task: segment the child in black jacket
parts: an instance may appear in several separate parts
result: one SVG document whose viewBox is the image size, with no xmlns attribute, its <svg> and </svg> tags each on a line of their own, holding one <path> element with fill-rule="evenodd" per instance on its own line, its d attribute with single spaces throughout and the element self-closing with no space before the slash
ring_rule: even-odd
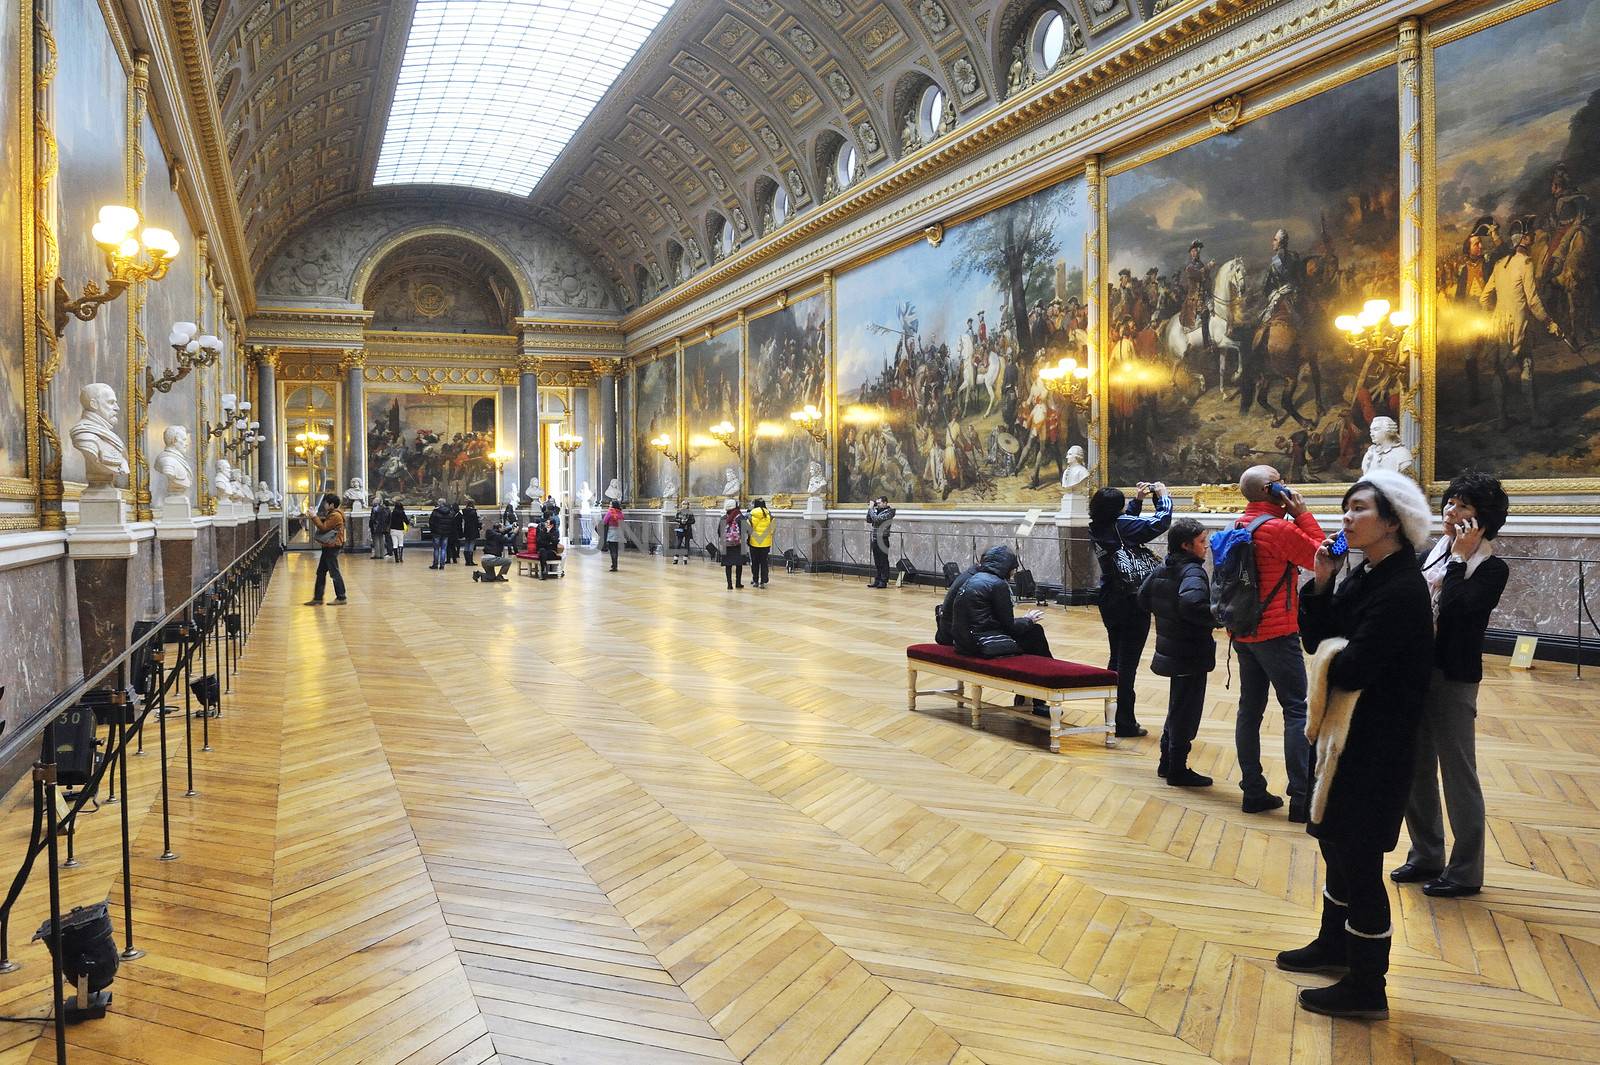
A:
<svg viewBox="0 0 1600 1065">
<path fill-rule="evenodd" d="M 1149 575 L 1137 594 L 1140 607 L 1154 615 L 1157 636 L 1152 666 L 1154 674 L 1170 677 L 1168 712 L 1160 744 L 1161 755 L 1157 773 L 1170 785 L 1180 787 L 1207 787 L 1213 780 L 1188 768 L 1187 759 L 1202 716 L 1208 674 L 1215 667 L 1215 641 L 1212 634 L 1217 625 L 1210 608 L 1210 585 L 1203 563 L 1207 547 L 1206 530 L 1194 519 L 1181 519 L 1173 523 L 1168 534 L 1169 553 L 1164 563 Z"/>
</svg>

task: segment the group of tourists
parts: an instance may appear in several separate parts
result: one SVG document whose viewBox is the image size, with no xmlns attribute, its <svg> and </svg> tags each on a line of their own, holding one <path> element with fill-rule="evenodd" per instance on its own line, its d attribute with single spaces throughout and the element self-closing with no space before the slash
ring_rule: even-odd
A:
<svg viewBox="0 0 1600 1065">
<path fill-rule="evenodd" d="M 1455 478 L 1442 496 L 1442 535 L 1430 543 L 1431 508 L 1416 481 L 1401 473 L 1372 469 L 1343 495 L 1340 528 L 1330 537 L 1276 468 L 1262 465 L 1247 469 L 1239 481 L 1247 508 L 1218 533 L 1191 519 L 1173 520 L 1171 496 L 1161 481 L 1139 483 L 1132 499 L 1111 487 L 1091 497 L 1089 533 L 1100 567 L 1099 609 L 1118 682 L 1115 735 L 1146 736 L 1135 715 L 1134 680 L 1153 620 L 1157 635 L 1151 669 L 1171 683 L 1156 772 L 1172 787 L 1202 788 L 1214 782 L 1189 765 L 1222 629 L 1239 661 L 1241 688 L 1234 732 L 1244 812 L 1258 814 L 1281 808 L 1285 800 L 1269 790 L 1260 757 L 1260 729 L 1270 688 L 1283 711 L 1289 821 L 1303 823 L 1319 844 L 1326 868 L 1320 931 L 1309 945 L 1277 955 L 1278 968 L 1340 977 L 1333 985 L 1300 991 L 1300 1006 L 1325 1015 L 1372 1019 L 1388 1016 L 1386 985 L 1392 927 L 1382 863 L 1406 822 L 1411 842 L 1408 858 L 1388 875 L 1433 897 L 1466 897 L 1482 890 L 1486 813 L 1476 770 L 1474 729 L 1484 634 L 1510 574 L 1491 546 L 1506 519 L 1509 499 L 1497 479 L 1475 471 Z M 935 638 L 975 657 L 1051 653 L 1037 611 L 1015 616 L 1008 583 L 1019 562 L 1010 547 L 995 546 L 950 585 Z M 1166 534 L 1167 556 L 1159 561 L 1147 545 Z M 1448 810 L 1453 842 L 1447 852 L 1443 810 Z"/>
<path fill-rule="evenodd" d="M 764 498 L 755 499 L 748 511 L 741 508 L 737 499 L 729 498 L 724 501 L 724 509 L 715 526 L 715 538 L 709 545 L 709 552 L 723 565 L 727 589 L 744 589 L 744 568 L 748 559 L 754 589 L 766 588 L 770 581 L 770 556 L 774 543 L 775 520 Z M 671 562 L 687 564 L 694 542 L 695 516 L 688 502 L 682 502 L 673 516 Z"/>
</svg>

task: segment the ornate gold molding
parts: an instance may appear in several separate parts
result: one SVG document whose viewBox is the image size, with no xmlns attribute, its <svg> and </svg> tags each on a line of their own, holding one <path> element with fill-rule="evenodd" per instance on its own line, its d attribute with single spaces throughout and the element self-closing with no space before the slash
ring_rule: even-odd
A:
<svg viewBox="0 0 1600 1065">
<path fill-rule="evenodd" d="M 515 362 L 519 373 L 537 375 L 541 367 L 542 359 L 533 355 L 520 355 Z"/>
<path fill-rule="evenodd" d="M 58 69 L 57 46 L 50 26 L 42 19 L 31 0 L 23 4 L 36 15 L 35 36 L 44 53 L 33 78 L 34 148 L 36 152 L 34 186 L 35 227 L 38 243 L 34 277 L 34 336 L 44 344 L 37 357 L 40 361 L 34 387 L 30 389 L 39 441 L 39 490 L 37 507 L 42 528 L 64 529 L 61 441 L 50 413 L 49 387 L 62 362 L 63 351 L 52 320 L 53 288 L 60 266 L 59 247 L 55 231 L 57 193 L 53 186 L 59 170 L 58 146 L 53 132 L 54 98 L 52 88 Z"/>
<path fill-rule="evenodd" d="M 1192 491 L 1192 507 L 1196 512 L 1209 514 L 1222 513 L 1236 514 L 1244 510 L 1247 503 L 1237 484 L 1196 486 Z"/>
<path fill-rule="evenodd" d="M 599 377 L 606 377 L 615 376 L 623 372 L 625 365 L 621 359 L 593 359 L 589 361 L 589 368 Z"/>
<path fill-rule="evenodd" d="M 151 504 L 150 478 L 145 437 L 149 418 L 149 398 L 142 389 L 141 368 L 149 363 L 144 319 L 149 282 L 138 282 L 128 290 L 127 385 L 130 430 L 128 445 L 136 521 L 150 521 L 154 516 Z M 150 62 L 148 54 L 140 52 L 133 55 L 132 72 L 127 84 L 125 171 L 128 202 L 141 212 L 145 210 L 144 186 L 147 169 L 142 133 L 147 111 Z"/>
<path fill-rule="evenodd" d="M 353 368 L 362 368 L 366 367 L 367 351 L 361 347 L 345 351 L 339 361 L 339 369 L 347 371 Z"/>
<path fill-rule="evenodd" d="M 1235 92 L 1214 103 L 1210 108 L 1209 117 L 1213 128 L 1222 133 L 1232 132 L 1242 120 L 1244 111 L 1244 99 L 1242 94 Z"/>
</svg>

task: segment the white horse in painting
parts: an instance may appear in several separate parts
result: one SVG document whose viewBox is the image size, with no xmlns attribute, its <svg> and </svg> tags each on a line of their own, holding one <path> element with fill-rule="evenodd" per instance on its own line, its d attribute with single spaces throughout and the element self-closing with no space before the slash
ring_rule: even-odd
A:
<svg viewBox="0 0 1600 1065">
<path fill-rule="evenodd" d="M 958 388 L 958 398 L 961 410 L 965 411 L 980 389 L 988 394 L 984 415 L 990 414 L 998 403 L 999 395 L 998 383 L 1002 377 L 1005 361 L 998 345 L 994 345 L 988 350 L 976 344 L 970 336 L 963 336 L 960 346 L 960 364 L 961 382 Z"/>
<path fill-rule="evenodd" d="M 1232 353 L 1236 374 L 1241 356 L 1240 345 L 1230 335 L 1230 329 L 1245 326 L 1245 289 L 1246 273 L 1243 257 L 1236 257 L 1224 263 L 1219 269 L 1214 280 L 1213 307 L 1208 324 L 1210 339 L 1217 352 L 1217 383 L 1219 388 L 1228 382 L 1228 355 Z M 1169 318 L 1160 328 L 1157 344 L 1160 353 L 1172 367 L 1174 373 L 1194 355 L 1205 356 L 1202 331 L 1198 317 L 1191 326 L 1185 328 L 1181 312 Z"/>
</svg>

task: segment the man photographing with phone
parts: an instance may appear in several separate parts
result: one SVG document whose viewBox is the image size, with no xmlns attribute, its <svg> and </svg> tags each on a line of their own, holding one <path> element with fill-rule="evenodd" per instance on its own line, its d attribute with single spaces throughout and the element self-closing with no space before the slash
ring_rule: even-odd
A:
<svg viewBox="0 0 1600 1065">
<path fill-rule="evenodd" d="M 1304 823 L 1308 816 L 1309 745 L 1306 738 L 1307 678 L 1299 637 L 1297 590 L 1299 568 L 1311 568 L 1325 535 L 1300 494 L 1284 484 L 1278 468 L 1261 464 L 1245 470 L 1239 482 L 1248 507 L 1236 521 L 1236 527 L 1246 527 L 1259 518 L 1265 518 L 1251 536 L 1262 608 L 1259 620 L 1251 633 L 1232 633 L 1240 663 L 1241 689 L 1235 736 L 1243 792 L 1242 809 L 1249 814 L 1281 808 L 1284 800 L 1269 792 L 1260 761 L 1260 726 L 1265 711 L 1269 683 L 1282 709 L 1284 721 L 1284 749 L 1290 803 L 1289 820 Z"/>
<path fill-rule="evenodd" d="M 346 603 L 345 587 L 337 558 L 345 542 L 345 517 L 340 508 L 340 496 L 329 493 L 324 495 L 315 515 L 305 515 L 307 529 L 320 549 L 320 558 L 315 580 L 313 597 L 305 605 L 322 605 L 327 578 L 331 574 L 335 593 L 334 604 L 339 605 Z"/>
</svg>

